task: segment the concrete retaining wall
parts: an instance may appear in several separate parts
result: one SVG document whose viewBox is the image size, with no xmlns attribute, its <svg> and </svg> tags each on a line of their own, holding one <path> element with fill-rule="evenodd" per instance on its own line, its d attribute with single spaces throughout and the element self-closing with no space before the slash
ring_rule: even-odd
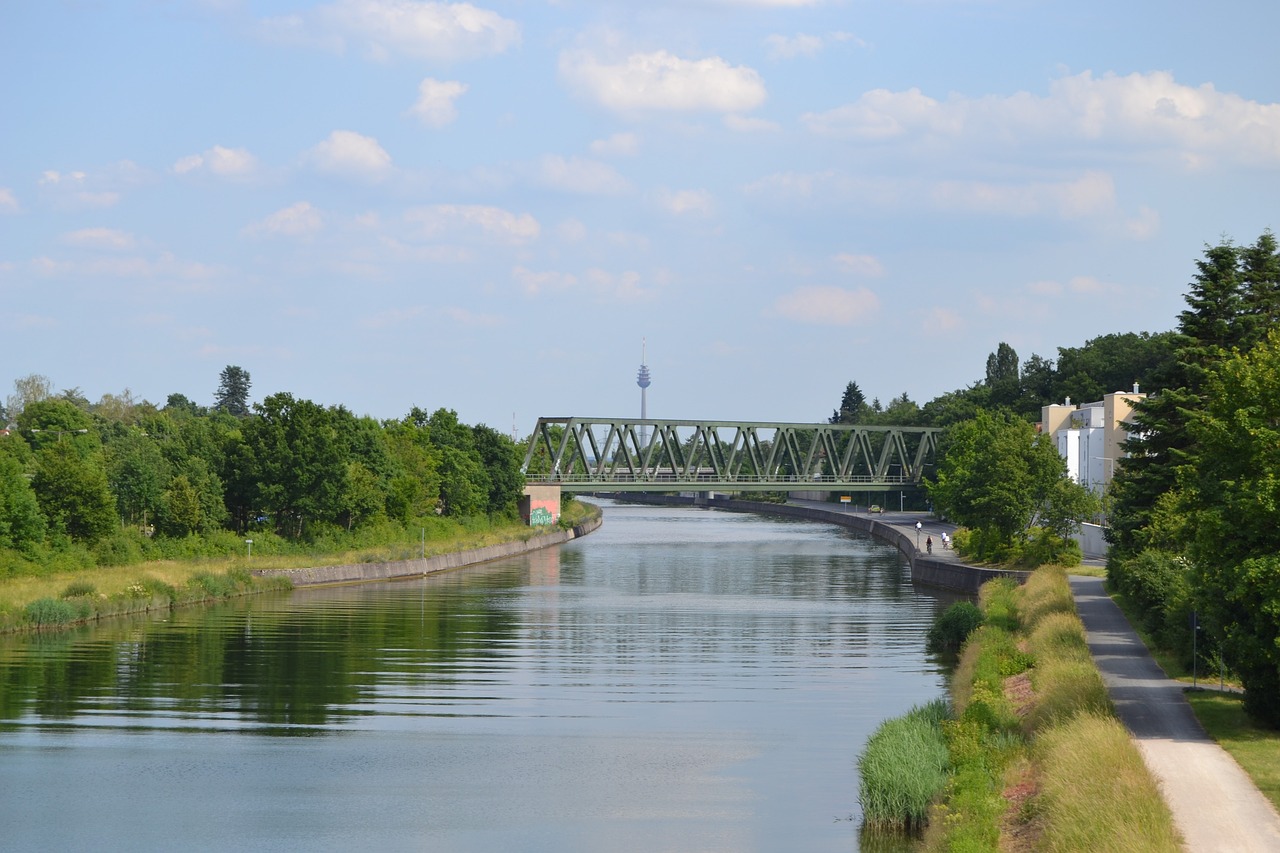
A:
<svg viewBox="0 0 1280 853">
<path fill-rule="evenodd" d="M 1083 524 L 1080 532 L 1072 536 L 1081 547 L 1082 552 L 1085 557 L 1104 558 L 1108 555 L 1109 544 L 1105 541 L 1104 530 L 1101 526 L 1093 524 Z"/>
<path fill-rule="evenodd" d="M 598 529 L 603 521 L 598 512 L 582 524 L 567 530 L 556 530 L 534 536 L 527 540 L 506 543 L 465 551 L 412 560 L 354 564 L 293 569 L 273 569 L 256 571 L 252 573 L 263 577 L 280 576 L 287 577 L 297 586 L 352 583 L 422 576 L 515 556 L 571 541 Z"/>
<path fill-rule="evenodd" d="M 982 584 L 992 579 L 1007 577 L 1023 582 L 1030 573 L 975 567 L 918 553 L 913 537 L 889 524 L 868 517 L 814 507 L 716 498 L 698 506 L 734 511 L 800 518 L 834 524 L 864 532 L 897 548 L 909 562 L 912 583 L 976 595 Z M 612 496 L 619 500 L 662 505 L 692 505 L 692 499 L 669 496 L 641 494 L 619 494 Z"/>
</svg>

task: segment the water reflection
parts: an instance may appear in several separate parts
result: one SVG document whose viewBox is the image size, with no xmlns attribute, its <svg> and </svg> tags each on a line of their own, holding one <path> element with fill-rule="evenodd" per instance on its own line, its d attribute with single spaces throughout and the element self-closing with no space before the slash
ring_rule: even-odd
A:
<svg viewBox="0 0 1280 853">
<path fill-rule="evenodd" d="M 23 800 L 0 804 L 0 822 L 28 828 L 53 790 L 82 794 L 127 821 L 140 817 L 136 797 L 173 798 L 171 772 L 149 774 L 156 766 L 187 766 L 203 806 L 241 815 L 260 807 L 292 810 L 280 825 L 193 835 L 217 848 L 226 839 L 336 849 L 351 841 L 454 850 L 702 850 L 853 849 L 858 844 L 854 756 L 878 721 L 941 694 L 941 668 L 923 653 L 923 631 L 945 600 L 910 587 L 895 551 L 823 525 L 694 510 L 610 506 L 603 530 L 578 543 L 467 571 L 415 581 L 299 591 L 59 633 L 0 638 L 0 759 Z M 370 783 L 390 802 L 349 798 Z M 314 735 L 301 750 L 285 747 L 298 735 Z M 76 846 L 75 829 L 67 825 L 61 846 Z M 311 792 L 304 807 L 295 800 L 299 787 Z M 629 827 L 623 840 L 608 828 Z"/>
</svg>

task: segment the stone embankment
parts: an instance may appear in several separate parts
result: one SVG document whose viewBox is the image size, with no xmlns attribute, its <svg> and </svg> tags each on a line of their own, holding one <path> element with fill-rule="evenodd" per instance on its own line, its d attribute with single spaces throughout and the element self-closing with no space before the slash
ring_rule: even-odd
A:
<svg viewBox="0 0 1280 853">
<path fill-rule="evenodd" d="M 598 511 L 580 524 L 570 529 L 558 529 L 526 539 L 457 552 L 416 559 L 291 569 L 273 569 L 254 571 L 255 575 L 263 577 L 288 577 L 295 586 L 354 583 L 424 576 L 515 556 L 568 542 L 586 535 L 599 528 L 602 522 L 602 515 Z"/>
</svg>

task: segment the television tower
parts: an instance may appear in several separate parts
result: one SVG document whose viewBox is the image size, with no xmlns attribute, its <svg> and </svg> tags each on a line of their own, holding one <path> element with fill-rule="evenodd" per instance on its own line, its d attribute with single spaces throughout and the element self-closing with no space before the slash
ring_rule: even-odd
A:
<svg viewBox="0 0 1280 853">
<path fill-rule="evenodd" d="M 646 347 L 646 341 L 642 337 L 642 360 L 637 377 L 637 384 L 641 390 L 641 402 L 640 417 L 642 421 L 647 419 L 646 400 L 646 392 L 651 383 L 649 369 L 645 363 Z M 646 427 L 642 424 L 640 437 L 642 447 L 647 445 Z"/>
</svg>

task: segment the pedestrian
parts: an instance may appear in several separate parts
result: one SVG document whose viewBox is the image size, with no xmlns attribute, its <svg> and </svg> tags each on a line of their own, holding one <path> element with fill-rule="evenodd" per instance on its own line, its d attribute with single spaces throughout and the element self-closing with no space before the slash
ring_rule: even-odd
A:
<svg viewBox="0 0 1280 853">
<path fill-rule="evenodd" d="M 927 551 L 930 555 L 932 552 L 932 539 L 929 535 L 926 539 L 926 545 Z"/>
</svg>

